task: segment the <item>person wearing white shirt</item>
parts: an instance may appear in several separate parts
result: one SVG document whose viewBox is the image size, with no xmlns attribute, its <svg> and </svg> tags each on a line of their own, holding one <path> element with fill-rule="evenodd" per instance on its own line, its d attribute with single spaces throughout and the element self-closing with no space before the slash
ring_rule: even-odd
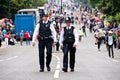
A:
<svg viewBox="0 0 120 80">
<path fill-rule="evenodd" d="M 112 31 L 109 31 L 108 37 L 107 38 L 108 53 L 110 58 L 111 57 L 111 54 L 112 54 L 112 58 L 114 58 L 113 43 L 114 42 L 114 38 L 113 37 Z M 112 52 L 112 53 L 111 53 Z"/>
<path fill-rule="evenodd" d="M 56 45 L 57 40 L 56 37 L 56 32 L 54 26 L 52 26 L 50 21 L 48 21 L 47 16 L 48 15 L 43 15 L 43 20 L 38 23 L 40 24 L 37 24 L 36 28 L 35 28 L 32 40 L 32 45 L 35 46 L 35 42 L 38 37 L 38 43 L 39 41 L 38 45 L 39 49 L 39 60 L 40 68 L 40 72 L 44 72 L 44 57 L 45 56 L 44 51 L 46 46 L 46 66 L 48 71 L 50 71 L 51 70 L 50 65 L 52 57 L 52 45 Z"/>
<path fill-rule="evenodd" d="M 70 19 L 69 17 L 65 19 L 66 25 L 62 30 L 60 34 L 60 41 L 59 41 L 61 49 L 62 49 L 64 54 L 63 59 L 63 66 L 62 70 L 65 72 L 67 72 L 68 66 L 68 52 L 70 52 L 70 64 L 71 72 L 74 72 L 75 60 L 75 58 L 76 48 L 79 40 L 77 30 L 72 26 L 71 25 L 71 17 Z"/>
</svg>

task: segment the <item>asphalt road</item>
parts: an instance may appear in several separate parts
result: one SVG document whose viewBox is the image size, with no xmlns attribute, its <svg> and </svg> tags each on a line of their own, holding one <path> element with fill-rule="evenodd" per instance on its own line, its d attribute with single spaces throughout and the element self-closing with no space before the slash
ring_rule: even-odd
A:
<svg viewBox="0 0 120 80">
<path fill-rule="evenodd" d="M 108 53 L 106 50 L 105 45 L 102 45 L 101 50 L 102 51 L 98 51 L 96 45 L 94 45 L 94 38 L 93 34 L 89 34 L 89 31 L 87 37 L 84 37 L 81 43 L 80 41 L 77 48 L 76 57 L 76 61 L 75 72 L 70 72 L 69 69 L 67 73 L 62 72 L 62 63 L 63 55 L 62 51 L 56 52 L 57 51 L 53 51 L 53 56 L 52 60 L 51 65 L 52 70 L 49 73 L 45 68 L 45 72 L 39 72 L 39 68 L 38 55 L 37 42 L 35 47 L 30 46 L 26 46 L 24 42 L 24 44 L 25 45 L 21 46 L 18 44 L 17 44 L 14 46 L 7 46 L 3 48 L 0 48 L 0 80 L 120 80 L 120 52 L 119 50 L 115 50 L 115 57 L 116 58 L 112 59 L 108 57 Z"/>
</svg>

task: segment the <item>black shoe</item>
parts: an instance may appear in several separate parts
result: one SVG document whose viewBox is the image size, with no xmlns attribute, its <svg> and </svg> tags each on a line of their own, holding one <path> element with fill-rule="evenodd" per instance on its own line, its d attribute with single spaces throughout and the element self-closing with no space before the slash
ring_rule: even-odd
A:
<svg viewBox="0 0 120 80">
<path fill-rule="evenodd" d="M 74 72 L 74 69 L 71 69 L 71 72 Z"/>
<path fill-rule="evenodd" d="M 114 56 L 111 57 L 114 58 Z"/>
<path fill-rule="evenodd" d="M 67 72 L 67 69 L 66 68 L 62 68 L 62 71 Z"/>
<path fill-rule="evenodd" d="M 38 72 L 44 72 L 44 69 L 42 69 Z"/>
<path fill-rule="evenodd" d="M 47 71 L 51 71 L 51 68 L 49 67 L 47 67 Z"/>
</svg>

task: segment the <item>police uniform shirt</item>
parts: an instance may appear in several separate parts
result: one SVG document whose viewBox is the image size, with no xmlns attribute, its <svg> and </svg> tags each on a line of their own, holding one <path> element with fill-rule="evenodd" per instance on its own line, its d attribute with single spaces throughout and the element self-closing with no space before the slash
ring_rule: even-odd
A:
<svg viewBox="0 0 120 80">
<path fill-rule="evenodd" d="M 60 34 L 60 42 L 59 40 L 60 46 L 63 46 L 64 36 L 64 28 L 63 28 Z M 74 45 L 77 45 L 79 40 L 77 31 L 74 27 L 73 35 L 75 36 L 75 40 Z M 68 30 L 68 28 L 71 29 L 71 25 L 70 27 L 66 27 Z"/>
<path fill-rule="evenodd" d="M 39 34 L 40 23 L 39 22 L 36 26 L 36 28 L 35 28 L 32 40 L 32 42 L 35 42 L 36 39 Z M 50 29 L 53 37 L 54 42 L 57 42 L 56 36 L 56 32 L 54 26 L 52 25 L 50 25 Z M 43 23 L 48 23 L 48 21 L 44 22 L 43 20 Z"/>
</svg>

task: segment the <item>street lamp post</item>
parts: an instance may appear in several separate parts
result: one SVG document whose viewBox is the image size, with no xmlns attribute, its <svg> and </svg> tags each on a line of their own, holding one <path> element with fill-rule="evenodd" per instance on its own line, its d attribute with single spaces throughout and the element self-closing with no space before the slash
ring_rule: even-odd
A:
<svg viewBox="0 0 120 80">
<path fill-rule="evenodd" d="M 62 13 L 62 0 L 61 1 L 61 15 Z"/>
</svg>

